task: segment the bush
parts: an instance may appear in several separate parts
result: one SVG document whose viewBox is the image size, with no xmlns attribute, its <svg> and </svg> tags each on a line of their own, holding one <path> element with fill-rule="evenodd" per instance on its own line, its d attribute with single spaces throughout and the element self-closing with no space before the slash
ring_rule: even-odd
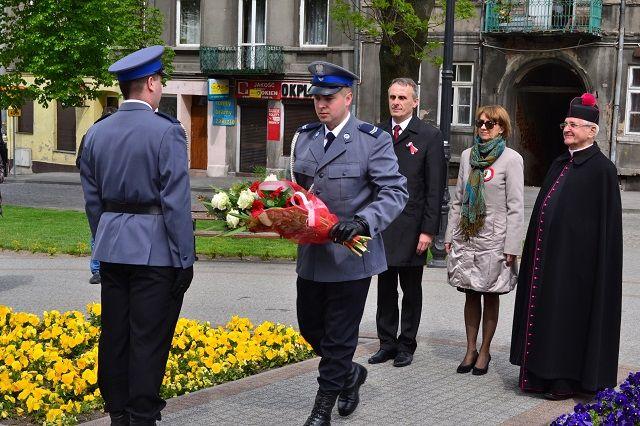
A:
<svg viewBox="0 0 640 426">
<path fill-rule="evenodd" d="M 34 314 L 15 312 L 9 307 L 0 305 L 0 419 L 19 418 L 44 424 L 75 424 L 79 415 L 100 409 L 104 406 L 97 384 L 97 357 L 101 307 L 97 304 L 88 304 L 86 316 L 78 311 L 61 312 L 55 311 L 44 312 L 42 319 Z M 256 327 L 247 319 L 234 316 L 226 326 L 212 327 L 208 322 L 180 319 L 177 324 L 161 392 L 165 399 L 254 374 L 261 371 L 306 359 L 312 356 L 312 349 L 295 330 L 287 326 L 265 322 Z"/>
</svg>

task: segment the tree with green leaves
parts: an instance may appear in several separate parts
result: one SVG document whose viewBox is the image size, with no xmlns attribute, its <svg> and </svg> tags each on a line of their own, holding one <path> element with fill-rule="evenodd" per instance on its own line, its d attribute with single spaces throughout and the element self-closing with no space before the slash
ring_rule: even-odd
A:
<svg viewBox="0 0 640 426">
<path fill-rule="evenodd" d="M 94 99 L 101 95 L 101 89 L 114 83 L 113 77 L 107 70 L 109 65 L 118 59 L 142 47 L 164 43 L 161 38 L 163 18 L 159 10 L 149 5 L 147 0 L 0 0 L 0 67 L 6 68 L 6 73 L 0 75 L 0 108 L 19 107 L 28 99 L 47 105 L 51 100 L 57 100 L 65 106 L 82 106 L 87 99 Z M 165 64 L 171 64 L 173 56 L 172 49 L 165 49 Z"/>
<path fill-rule="evenodd" d="M 440 8 L 436 9 L 436 0 L 336 0 L 332 9 L 332 15 L 341 25 L 347 35 L 356 36 L 360 40 L 380 43 L 379 59 L 380 69 L 380 109 L 381 117 L 388 117 L 387 89 L 394 77 L 410 77 L 419 82 L 420 64 L 426 59 L 438 64 L 440 59 L 433 54 L 441 44 L 429 38 L 431 30 L 444 24 L 445 0 L 438 0 Z M 474 15 L 475 7 L 471 0 L 456 0 L 455 13 L 456 19 L 468 19 Z"/>
</svg>

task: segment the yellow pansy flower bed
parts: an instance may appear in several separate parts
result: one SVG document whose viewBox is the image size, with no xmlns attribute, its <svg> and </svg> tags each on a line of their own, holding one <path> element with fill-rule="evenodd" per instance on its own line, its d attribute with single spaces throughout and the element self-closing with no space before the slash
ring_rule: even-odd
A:
<svg viewBox="0 0 640 426">
<path fill-rule="evenodd" d="M 100 330 L 100 304 L 88 304 L 86 315 L 78 311 L 59 312 L 55 311 L 44 312 L 42 317 L 29 313 L 15 312 L 9 307 L 0 305 L 0 419 L 15 418 L 46 425 L 75 424 L 79 415 L 101 409 L 104 405 L 97 384 L 98 339 Z M 226 326 L 212 327 L 208 322 L 180 319 L 177 324 L 161 392 L 165 399 L 254 374 L 261 371 L 310 358 L 313 354 L 310 346 L 293 328 L 267 321 L 255 327 L 248 319 L 234 316 Z"/>
</svg>

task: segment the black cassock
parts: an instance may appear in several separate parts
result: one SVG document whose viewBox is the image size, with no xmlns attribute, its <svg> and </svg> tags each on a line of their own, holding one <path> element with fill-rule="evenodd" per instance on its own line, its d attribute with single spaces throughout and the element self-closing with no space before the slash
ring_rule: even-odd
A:
<svg viewBox="0 0 640 426">
<path fill-rule="evenodd" d="M 551 165 L 536 201 L 528 229 L 520 268 L 513 325 L 510 362 L 521 367 L 519 385 L 524 391 L 566 393 L 582 390 L 591 392 L 616 385 L 620 334 L 622 274 L 622 209 L 616 169 L 595 144 L 584 150 L 575 152 L 572 158 L 568 152 L 557 158 Z"/>
</svg>

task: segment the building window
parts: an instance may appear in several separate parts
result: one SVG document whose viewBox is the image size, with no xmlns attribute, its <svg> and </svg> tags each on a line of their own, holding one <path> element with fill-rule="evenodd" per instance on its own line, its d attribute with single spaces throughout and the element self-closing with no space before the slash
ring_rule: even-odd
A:
<svg viewBox="0 0 640 426">
<path fill-rule="evenodd" d="M 265 45 L 266 43 L 266 25 L 267 7 L 266 0 L 239 0 L 239 24 L 238 28 L 239 52 L 237 60 L 239 69 L 253 69 L 265 67 L 266 55 Z"/>
<path fill-rule="evenodd" d="M 328 38 L 328 27 L 329 5 L 328 0 L 302 0 L 300 3 L 300 45 L 305 46 L 326 46 Z"/>
<path fill-rule="evenodd" d="M 201 25 L 200 14 L 200 0 L 177 0 L 176 6 L 177 24 L 177 28 L 176 35 L 177 45 L 195 46 L 199 46 L 200 42 Z"/>
<path fill-rule="evenodd" d="M 469 126 L 472 124 L 473 116 L 473 64 L 457 63 L 453 63 L 453 70 L 452 95 L 452 125 L 465 126 Z M 440 109 L 442 84 L 440 80 L 439 95 L 439 100 L 438 104 Z M 440 117 L 440 113 L 438 116 L 438 124 Z"/>
<path fill-rule="evenodd" d="M 626 110 L 626 133 L 631 134 L 640 134 L 640 66 L 634 66 L 629 68 L 627 93 Z"/>
<path fill-rule="evenodd" d="M 71 152 L 76 153 L 76 112 L 74 107 L 64 107 L 58 103 L 57 108 L 57 142 L 56 149 L 59 151 Z"/>
<path fill-rule="evenodd" d="M 28 133 L 33 134 L 34 116 L 34 101 L 28 101 L 21 107 L 21 115 L 18 119 L 18 123 L 17 128 L 18 133 Z"/>
<path fill-rule="evenodd" d="M 105 107 L 118 109 L 119 107 L 118 97 L 112 96 L 107 96 L 106 99 L 106 103 Z"/>
</svg>

